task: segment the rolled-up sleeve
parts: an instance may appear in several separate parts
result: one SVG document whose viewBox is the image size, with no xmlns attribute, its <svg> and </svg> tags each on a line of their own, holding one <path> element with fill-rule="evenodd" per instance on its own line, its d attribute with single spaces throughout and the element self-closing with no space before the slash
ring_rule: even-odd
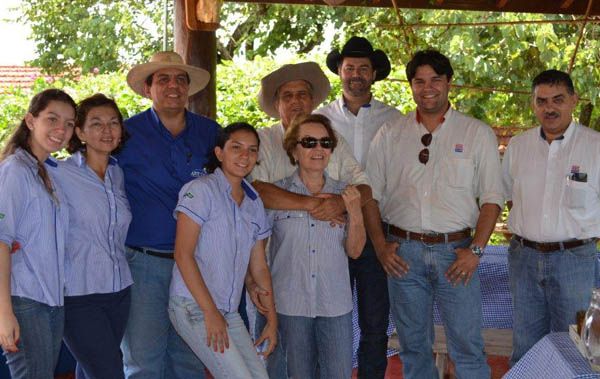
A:
<svg viewBox="0 0 600 379">
<path fill-rule="evenodd" d="M 479 139 L 480 157 L 478 168 L 478 194 L 480 206 L 487 203 L 496 204 L 501 208 L 504 208 L 504 195 L 501 172 L 502 173 L 497 143 L 497 138 L 490 127 L 481 127 Z"/>
<path fill-rule="evenodd" d="M 177 218 L 178 212 L 182 212 L 192 219 L 196 223 L 201 226 L 202 226 L 209 216 L 212 204 L 210 192 L 206 184 L 198 180 L 194 180 L 184 185 L 179 194 L 179 199 L 176 207 L 174 211 L 174 217 Z"/>
<path fill-rule="evenodd" d="M 0 168 L 0 241 L 10 246 L 17 238 L 20 216 L 25 213 L 27 193 L 31 183 L 27 183 L 25 175 L 26 173 L 25 168 L 21 168 L 7 164 Z"/>
<path fill-rule="evenodd" d="M 369 185 L 369 180 L 366 174 L 362 169 L 359 163 L 355 158 L 350 147 L 343 137 L 336 133 L 338 140 L 338 144 L 335 151 L 339 159 L 337 175 L 333 175 L 330 171 L 329 173 L 334 179 L 355 185 L 361 185 L 359 184 Z"/>
<path fill-rule="evenodd" d="M 372 195 L 374 199 L 381 203 L 385 187 L 386 178 L 385 175 L 385 150 L 386 148 L 385 143 L 388 126 L 384 124 L 377 133 L 370 145 L 367 158 L 366 171 L 368 175 L 370 185 L 372 190 Z"/>
</svg>

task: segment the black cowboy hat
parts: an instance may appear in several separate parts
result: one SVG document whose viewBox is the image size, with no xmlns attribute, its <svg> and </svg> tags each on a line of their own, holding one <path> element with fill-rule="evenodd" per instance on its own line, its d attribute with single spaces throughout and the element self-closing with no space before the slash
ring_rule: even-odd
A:
<svg viewBox="0 0 600 379">
<path fill-rule="evenodd" d="M 336 74 L 338 74 L 338 67 L 344 57 L 366 57 L 370 59 L 376 74 L 375 81 L 382 80 L 388 76 L 391 70 L 391 64 L 386 54 L 381 50 L 374 50 L 371 44 L 366 38 L 353 36 L 346 43 L 343 47 L 341 53 L 336 48 L 327 55 L 326 61 L 327 67 Z"/>
</svg>

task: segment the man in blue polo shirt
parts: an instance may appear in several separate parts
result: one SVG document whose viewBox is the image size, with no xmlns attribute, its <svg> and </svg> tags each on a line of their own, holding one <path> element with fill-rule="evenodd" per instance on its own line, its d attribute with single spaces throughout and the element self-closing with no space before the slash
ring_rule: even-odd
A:
<svg viewBox="0 0 600 379">
<path fill-rule="evenodd" d="M 182 58 L 174 52 L 160 52 L 153 55 L 150 62 L 134 66 L 127 75 L 127 83 L 137 93 L 152 100 L 151 108 L 126 120 L 125 125 L 130 137 L 117 159 L 125 174 L 125 188 L 133 216 L 126 241 L 128 259 L 134 282 L 132 287 L 130 316 L 122 345 L 125 373 L 127 378 L 177 378 L 186 379 L 203 377 L 203 365 L 172 327 L 167 310 L 172 269 L 176 224 L 173 214 L 181 187 L 186 183 L 204 173 L 203 169 L 214 146 L 219 126 L 216 122 L 186 110 L 188 97 L 203 89 L 209 81 L 210 75 L 206 70 L 184 64 Z"/>
</svg>

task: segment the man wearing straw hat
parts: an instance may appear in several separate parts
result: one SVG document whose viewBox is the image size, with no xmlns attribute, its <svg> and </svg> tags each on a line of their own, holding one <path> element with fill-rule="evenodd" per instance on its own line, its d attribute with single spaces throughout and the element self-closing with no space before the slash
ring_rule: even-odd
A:
<svg viewBox="0 0 600 379">
<path fill-rule="evenodd" d="M 330 119 L 335 130 L 342 135 L 351 147 L 355 157 L 365 170 L 367 153 L 370 142 L 383 124 L 401 117 L 398 110 L 375 99 L 371 91 L 372 83 L 385 79 L 390 74 L 391 66 L 388 57 L 382 50 L 374 50 L 370 42 L 362 37 L 352 36 L 339 52 L 336 48 L 328 54 L 326 62 L 329 70 L 340 76 L 343 88 L 342 97 L 316 111 Z M 377 258 L 372 244 L 369 239 L 359 259 L 349 259 L 350 279 L 357 292 L 358 319 L 361 333 L 358 351 L 358 378 L 384 379 L 387 364 L 387 351 L 388 339 L 387 332 L 389 321 L 389 304 L 386 274 Z"/>
<path fill-rule="evenodd" d="M 338 220 L 345 210 L 341 197 L 337 196 L 312 197 L 295 194 L 270 184 L 291 175 L 295 170 L 283 146 L 284 133 L 294 118 L 303 115 L 309 114 L 326 99 L 330 91 L 330 83 L 318 64 L 314 62 L 285 65 L 262 78 L 258 99 L 261 109 L 268 115 L 281 121 L 271 127 L 258 130 L 261 143 L 259 154 L 260 165 L 256 166 L 252 173 L 253 184 L 261 196 L 266 207 L 276 209 L 304 210 L 309 212 L 312 217 L 322 220 Z M 332 154 L 326 171 L 334 180 L 341 180 L 356 185 L 363 198 L 370 198 L 371 194 L 367 179 L 359 164 L 354 157 L 350 148 L 343 138 L 338 136 L 338 145 Z M 276 379 L 287 378 L 285 363 L 280 343 L 268 359 L 267 366 L 270 377 Z M 260 329 L 261 317 L 257 319 L 257 328 Z"/>
<path fill-rule="evenodd" d="M 203 365 L 172 327 L 168 314 L 169 288 L 174 261 L 173 257 L 176 223 L 172 213 L 175 208 L 180 188 L 186 183 L 204 173 L 203 169 L 214 146 L 219 126 L 216 122 L 186 110 L 188 97 L 203 89 L 210 79 L 209 73 L 202 69 L 185 64 L 180 56 L 173 52 L 158 52 L 146 63 L 134 66 L 127 75 L 127 83 L 138 94 L 152 100 L 152 107 L 124 121 L 130 137 L 117 159 L 125 174 L 125 186 L 133 217 L 126 241 L 127 248 L 126 252 L 134 281 L 131 294 L 131 310 L 122 346 L 126 378 L 162 378 L 202 378 L 204 371 Z"/>
</svg>

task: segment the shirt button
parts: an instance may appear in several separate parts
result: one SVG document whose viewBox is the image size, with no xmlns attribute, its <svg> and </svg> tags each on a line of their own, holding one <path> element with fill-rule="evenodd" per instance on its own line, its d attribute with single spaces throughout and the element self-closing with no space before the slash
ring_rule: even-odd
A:
<svg viewBox="0 0 600 379">
<path fill-rule="evenodd" d="M 317 250 L 312 250 L 312 253 L 315 253 L 316 251 Z"/>
<path fill-rule="evenodd" d="M 315 278 L 315 274 L 312 274 L 312 278 Z"/>
<path fill-rule="evenodd" d="M 316 224 L 311 224 L 311 227 L 314 227 L 315 225 Z"/>
</svg>

